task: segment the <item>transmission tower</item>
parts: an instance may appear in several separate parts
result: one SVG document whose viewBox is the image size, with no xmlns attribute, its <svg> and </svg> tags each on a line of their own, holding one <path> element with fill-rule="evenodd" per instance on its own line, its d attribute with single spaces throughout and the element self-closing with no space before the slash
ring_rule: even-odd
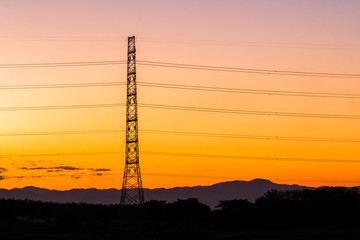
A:
<svg viewBox="0 0 360 240">
<path fill-rule="evenodd" d="M 138 205 L 144 203 L 144 195 L 142 185 L 141 175 L 139 163 L 138 127 L 137 100 L 136 73 L 136 58 L 135 37 L 128 37 L 128 49 L 127 72 L 127 97 L 126 120 L 126 138 L 125 161 L 125 165 L 123 181 L 120 205 Z"/>
</svg>

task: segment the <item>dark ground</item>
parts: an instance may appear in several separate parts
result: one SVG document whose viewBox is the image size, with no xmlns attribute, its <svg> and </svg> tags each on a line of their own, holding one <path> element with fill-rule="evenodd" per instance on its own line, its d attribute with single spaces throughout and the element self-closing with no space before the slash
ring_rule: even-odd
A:
<svg viewBox="0 0 360 240">
<path fill-rule="evenodd" d="M 179 200 L 172 203 L 167 203 L 159 201 L 152 201 L 140 206 L 131 206 L 122 208 L 118 205 L 70 204 L 63 204 L 23 200 L 0 200 L 0 239 L 54 239 L 85 239 L 90 240 L 125 239 L 169 239 L 173 240 L 182 239 L 265 239 L 272 240 L 293 239 L 318 239 L 360 239 L 360 192 L 354 189 L 340 188 L 323 188 L 325 189 L 289 191 L 284 192 L 270 191 L 252 203 L 246 200 L 240 200 L 220 201 L 217 209 L 213 210 L 194 199 Z"/>
</svg>

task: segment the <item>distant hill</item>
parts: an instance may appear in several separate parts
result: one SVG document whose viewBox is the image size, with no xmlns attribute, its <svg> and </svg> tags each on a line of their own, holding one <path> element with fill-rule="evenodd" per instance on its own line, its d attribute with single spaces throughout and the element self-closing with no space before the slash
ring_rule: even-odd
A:
<svg viewBox="0 0 360 240">
<path fill-rule="evenodd" d="M 197 198 L 200 202 L 204 203 L 213 208 L 219 203 L 219 200 L 246 199 L 253 201 L 271 189 L 282 190 L 298 190 L 311 187 L 295 185 L 286 185 L 274 183 L 268 180 L 260 179 L 255 179 L 251 181 L 235 181 L 218 183 L 210 186 L 178 187 L 167 189 L 163 188 L 151 189 L 144 189 L 145 199 L 146 201 L 153 200 L 164 200 L 168 202 L 172 202 L 178 199 Z M 62 203 L 75 202 L 77 203 L 82 202 L 98 204 L 118 204 L 120 200 L 121 190 L 113 189 L 100 190 L 95 188 L 87 189 L 75 189 L 64 191 L 51 190 L 33 187 L 25 187 L 23 188 L 15 188 L 10 190 L 4 189 L 0 189 L 0 198 L 27 199 Z"/>
</svg>

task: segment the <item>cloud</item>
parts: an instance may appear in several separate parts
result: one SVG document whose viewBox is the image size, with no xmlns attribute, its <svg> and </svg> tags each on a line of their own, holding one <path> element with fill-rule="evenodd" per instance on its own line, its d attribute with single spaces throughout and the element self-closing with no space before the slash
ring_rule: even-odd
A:
<svg viewBox="0 0 360 240">
<path fill-rule="evenodd" d="M 53 177 L 70 177 L 75 179 L 76 180 L 81 178 L 85 176 L 103 176 L 104 174 L 104 173 L 95 172 L 91 173 L 81 172 L 82 173 L 72 174 L 73 175 L 67 174 L 63 174 L 65 173 L 53 175 L 49 174 L 45 175 L 36 175 L 18 176 L 8 176 L 0 175 L 0 181 L 6 179 L 19 179 L 19 180 L 27 178 L 34 178 Z M 62 171 L 64 170 L 47 170 L 47 172 L 53 172 Z M 21 168 L 24 169 L 31 170 L 31 168 Z M 106 173 L 105 173 L 106 176 L 108 174 Z M 47 168 L 43 168 L 41 169 L 45 169 Z"/>
<path fill-rule="evenodd" d="M 101 168 L 93 169 L 95 168 L 89 168 L 87 169 L 95 172 L 104 172 L 111 171 L 111 169 Z"/>
<path fill-rule="evenodd" d="M 57 165 L 59 166 L 45 167 L 21 167 L 17 169 L 29 171 L 44 170 L 50 174 L 47 176 L 65 176 L 64 174 L 60 175 L 51 175 L 51 173 L 67 172 L 71 171 L 69 172 L 75 171 L 76 175 L 70 175 L 71 178 L 79 179 L 80 177 L 88 175 L 89 176 L 101 176 L 106 173 L 104 172 L 108 172 L 112 171 L 111 169 L 107 168 L 82 168 L 71 166 Z M 45 176 L 30 176 L 35 178 L 40 177 L 47 177 Z M 90 170 L 91 174 L 88 174 Z M 1 172 L 1 167 L 0 169 L 0 174 Z M 80 172 L 76 172 L 77 171 L 82 171 Z"/>
<path fill-rule="evenodd" d="M 63 170 L 72 171 L 78 170 L 82 170 L 84 169 L 80 168 L 69 166 L 61 166 L 57 167 L 49 168 L 47 169 Z"/>
<path fill-rule="evenodd" d="M 3 173 L 8 171 L 8 169 L 4 168 L 0 168 L 0 173 Z"/>
<path fill-rule="evenodd" d="M 54 167 L 33 167 L 27 168 L 29 167 L 22 167 L 17 169 L 24 170 L 47 170 L 47 172 L 59 172 L 64 170 L 67 171 L 71 171 L 82 170 L 84 169 L 80 168 L 69 166 L 58 166 Z"/>
<path fill-rule="evenodd" d="M 24 176 L 6 176 L 0 175 L 0 181 L 6 179 L 15 179 L 13 178 L 18 179 L 22 179 L 26 177 Z"/>
<path fill-rule="evenodd" d="M 49 168 L 41 167 L 33 167 L 29 168 L 25 167 L 22 167 L 17 169 L 24 170 L 42 170 L 47 169 Z"/>
</svg>

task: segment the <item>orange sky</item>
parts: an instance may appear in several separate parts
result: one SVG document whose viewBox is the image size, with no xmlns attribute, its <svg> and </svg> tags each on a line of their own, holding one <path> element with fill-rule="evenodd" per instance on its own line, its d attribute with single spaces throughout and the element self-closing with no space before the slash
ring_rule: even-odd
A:
<svg viewBox="0 0 360 240">
<path fill-rule="evenodd" d="M 130 1 L 51 1 L 40 0 L 20 1 L 2 0 L 0 4 L 0 20 L 2 27 L 0 38 L 0 64 L 120 60 L 126 60 L 127 36 L 136 35 L 137 59 L 141 60 L 232 67 L 313 72 L 360 73 L 360 1 L 259 1 Z M 264 178 L 279 183 L 308 185 L 312 186 L 331 185 L 360 186 L 360 142 L 305 141 L 228 138 L 149 133 L 144 130 L 176 131 L 225 134 L 298 137 L 360 139 L 360 120 L 247 115 L 166 110 L 139 107 L 140 144 L 140 164 L 143 175 L 143 184 L 145 188 L 206 185 L 222 181 Z M 125 143 L 125 107 L 108 108 L 25 111 L 0 111 L 0 188 L 34 186 L 55 189 L 88 188 L 121 188 Z M 323 98 L 223 93 L 155 88 L 138 86 L 138 102 L 144 103 L 231 109 L 349 115 L 359 115 L 360 99 Z M 360 94 L 360 78 L 326 78 L 249 74 L 155 67 L 137 65 L 137 82 L 148 82 L 249 89 Z M 125 103 L 126 86 L 103 87 L 17 90 L 0 90 L 0 107 L 65 105 L 111 103 Z M 0 85 L 19 85 L 126 81 L 126 65 L 14 69 L 0 68 Z M 153 155 L 148 152 L 154 152 L 263 157 L 270 158 L 265 160 L 159 155 Z M 119 130 L 121 132 L 53 135 L 5 136 L 13 133 L 78 131 Z M 340 160 L 335 162 L 323 161 L 293 161 L 294 158 Z M 69 155 L 64 153 L 93 153 L 114 152 L 103 154 L 79 154 Z M 275 158 L 289 158 L 284 161 Z"/>
</svg>

